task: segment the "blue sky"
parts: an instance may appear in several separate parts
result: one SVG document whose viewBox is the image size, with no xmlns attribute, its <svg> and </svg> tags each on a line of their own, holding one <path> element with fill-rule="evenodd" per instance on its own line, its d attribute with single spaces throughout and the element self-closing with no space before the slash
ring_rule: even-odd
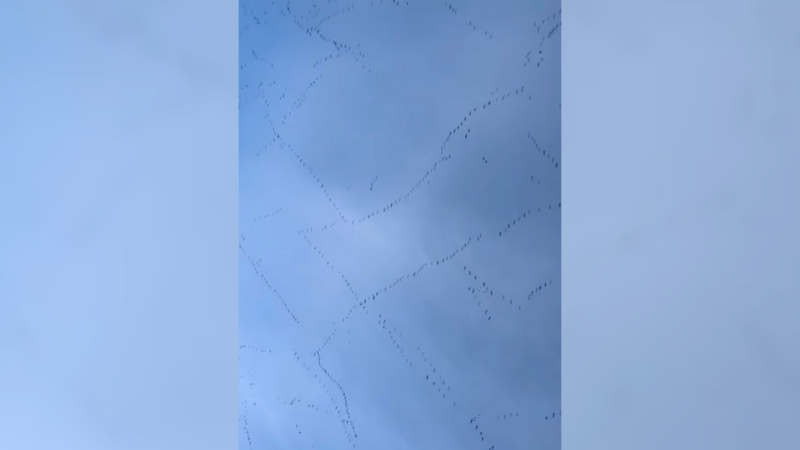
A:
<svg viewBox="0 0 800 450">
<path fill-rule="evenodd" d="M 444 264 L 402 282 L 347 323 L 359 339 L 341 339 L 346 330 L 328 341 L 312 374 L 318 337 L 309 332 L 355 290 L 362 296 L 448 245 L 460 226 L 474 232 L 488 207 L 456 200 L 475 197 L 451 176 L 481 127 L 468 125 L 474 132 L 422 189 L 386 214 L 363 222 L 356 239 L 309 237 L 348 278 L 347 284 L 289 260 L 295 224 L 314 225 L 325 207 L 300 200 L 326 196 L 310 181 L 250 202 L 248 240 L 261 248 L 248 247 L 280 298 L 250 274 L 249 325 L 238 338 L 237 261 L 249 262 L 238 247 L 237 166 L 238 6 L 217 2 L 50 1 L 2 3 L 0 34 L 13 45 L 1 46 L 0 200 L 5 217 L 0 230 L 0 449 L 229 449 L 241 430 L 257 445 L 281 448 L 350 448 L 336 411 L 349 410 L 360 448 L 479 447 L 461 414 L 440 407 L 401 357 L 423 347 L 468 413 L 507 406 L 520 384 L 488 373 L 513 346 L 497 350 L 501 330 L 474 319 L 474 333 L 466 333 L 468 307 L 445 309 L 457 282 L 428 274 L 443 274 L 461 257 L 480 275 L 495 263 L 520 259 L 521 250 L 487 262 L 472 245 Z M 561 400 L 569 414 L 567 423 L 529 421 L 533 426 L 561 425 L 564 447 L 629 449 L 800 448 L 798 332 L 800 193 L 798 108 L 797 3 L 785 0 L 724 2 L 693 2 L 691 12 L 680 2 L 569 4 L 570 32 L 562 46 L 563 142 L 569 171 L 562 180 L 562 342 Z M 454 61 L 503 59 L 498 51 L 454 57 L 422 43 L 389 63 L 364 50 L 374 75 L 404 70 L 407 77 L 384 86 L 381 96 L 345 102 L 325 120 L 352 118 L 353 105 L 394 95 L 426 104 L 416 123 L 402 116 L 405 131 L 433 153 L 460 116 L 451 99 L 486 91 L 481 87 L 451 84 L 490 65 L 462 70 Z M 319 81 L 281 130 L 324 182 L 343 215 L 364 207 L 354 183 L 332 176 L 361 166 L 345 160 L 349 147 L 327 129 L 313 145 L 297 145 L 296 119 L 309 121 L 327 91 Z M 378 24 L 388 34 L 388 20 L 354 22 L 343 30 L 350 11 L 321 25 L 330 34 L 360 33 L 352 42 L 371 44 L 360 24 Z M 387 174 L 408 174 L 414 160 L 374 152 Z M 392 306 L 385 317 L 405 347 L 398 357 L 387 332 L 365 319 Z M 492 432 L 478 420 L 497 449 L 516 436 L 510 421 Z M 250 184 L 262 195 L 267 165 L 252 158 Z M 456 32 L 429 32 L 406 19 L 406 29 L 434 44 Z M 433 59 L 451 72 L 427 63 L 428 79 L 413 78 L 412 56 Z M 239 352 L 248 371 L 239 399 L 256 402 L 245 410 L 236 400 Z M 315 380 L 327 371 L 347 393 L 348 403 Z M 392 198 L 371 174 L 361 186 L 372 184 L 375 204 Z M 399 146 L 397 136 L 380 132 L 371 150 Z M 285 159 L 273 178 L 284 186 L 293 166 Z M 274 263 L 263 256 L 281 240 L 288 244 Z M 298 75 L 293 99 L 315 78 Z M 237 351 L 237 341 L 273 348 L 262 354 L 250 347 Z M 294 327 L 279 299 L 283 298 L 302 324 Z M 285 81 L 291 74 L 286 44 L 281 69 Z M 345 130 L 347 137 L 368 136 L 365 118 L 358 134 Z M 282 36 L 317 45 L 285 29 Z M 533 439 L 506 445 L 531 449 Z M 368 241 L 372 254 L 355 254 Z M 514 368 L 521 378 L 544 380 Z M 255 120 L 249 136 L 260 142 Z M 430 23 L 449 23 L 430 12 Z M 549 59 L 534 73 L 541 80 Z M 382 130 L 391 123 L 375 113 Z M 329 160 L 341 164 L 323 174 Z M 525 330 L 545 330 L 540 322 Z"/>
<path fill-rule="evenodd" d="M 560 2 L 402 2 L 354 1 L 241 2 L 240 11 L 240 448 L 298 449 L 449 449 L 560 448 L 561 305 L 560 300 L 561 153 L 560 148 Z"/>
</svg>

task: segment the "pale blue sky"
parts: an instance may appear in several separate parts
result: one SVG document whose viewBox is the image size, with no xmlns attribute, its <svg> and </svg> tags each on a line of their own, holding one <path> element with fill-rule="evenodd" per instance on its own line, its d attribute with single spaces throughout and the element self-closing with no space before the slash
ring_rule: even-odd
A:
<svg viewBox="0 0 800 450">
<path fill-rule="evenodd" d="M 258 335 L 263 343 L 293 333 L 281 307 L 255 284 L 250 310 L 262 307 L 260 321 L 274 317 L 273 329 L 251 323 L 248 336 L 237 337 L 237 263 L 244 258 L 237 245 L 238 2 L 48 0 L 0 3 L 0 61 L 0 202 L 3 206 L 0 239 L 0 449 L 231 449 L 243 428 L 237 398 L 237 343 Z M 798 3 L 790 0 L 651 2 L 576 0 L 563 5 L 568 24 L 562 47 L 563 153 L 568 170 L 562 177 L 562 388 L 564 449 L 800 449 L 800 362 L 797 350 L 800 282 L 799 126 Z M 370 428 L 382 441 L 375 448 L 446 446 L 431 433 L 409 432 L 409 416 L 435 428 L 444 420 L 433 407 L 419 414 L 422 396 L 409 383 L 407 404 L 394 399 L 408 369 L 363 403 L 351 385 L 374 376 L 375 358 L 358 366 L 332 353 L 337 337 L 323 350 L 322 363 L 346 389 L 359 440 Z M 266 423 L 273 427 L 272 440 L 293 436 L 291 417 L 275 405 L 248 419 L 255 441 L 264 445 Z M 312 417 L 317 435 L 333 449 L 347 437 L 338 422 Z M 298 296 L 273 283 L 304 323 L 321 315 L 302 310 Z M 404 340 L 435 329 L 416 317 L 401 324 Z M 326 247 L 359 292 L 371 288 L 349 272 L 342 254 Z M 379 330 L 357 327 L 377 347 L 389 338 Z M 293 390 L 288 382 L 270 384 L 266 376 L 255 389 Z M 441 428 L 444 436 L 464 436 L 459 424 Z M 434 180 L 428 187 L 415 199 L 433 199 Z M 265 202 L 256 217 L 281 209 Z M 311 93 L 295 118 L 311 110 Z M 296 378 L 298 392 L 315 382 Z M 404 203 L 384 218 L 403 216 Z M 366 355 L 369 347 L 363 339 L 353 342 Z M 453 352 L 437 360 L 460 361 Z M 435 247 L 440 235 L 421 243 Z M 334 198 L 342 208 L 348 195 Z"/>
<path fill-rule="evenodd" d="M 241 2 L 240 16 L 240 346 L 240 448 L 316 449 L 467 449 L 512 448 L 555 449 L 560 448 L 560 3 L 511 1 L 450 3 L 366 1 Z"/>
<path fill-rule="evenodd" d="M 3 3 L 0 7 L 0 198 L 4 214 L 0 226 L 0 449 L 158 450 L 231 448 L 237 436 L 236 370 L 237 204 L 236 6 L 217 2 L 193 3 L 189 10 L 176 2 L 77 0 Z"/>
</svg>

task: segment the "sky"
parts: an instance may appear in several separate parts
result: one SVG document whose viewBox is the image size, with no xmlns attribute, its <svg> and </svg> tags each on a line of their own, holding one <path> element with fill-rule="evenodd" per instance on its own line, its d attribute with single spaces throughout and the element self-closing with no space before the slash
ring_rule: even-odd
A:
<svg viewBox="0 0 800 450">
<path fill-rule="evenodd" d="M 468 121 L 469 139 L 448 141 L 447 159 L 420 189 L 386 213 L 360 222 L 355 240 L 331 234 L 355 209 L 368 215 L 411 187 L 436 160 L 442 141 L 464 116 L 457 109 L 432 108 L 466 95 L 490 96 L 491 89 L 453 84 L 470 73 L 457 67 L 473 54 L 456 59 L 430 45 L 387 58 L 362 46 L 381 41 L 343 36 L 357 31 L 354 10 L 325 22 L 320 28 L 363 51 L 372 72 L 358 79 L 360 90 L 389 79 L 380 97 L 367 95 L 324 116 L 344 120 L 376 98 L 414 95 L 426 120 L 402 122 L 417 136 L 422 167 L 417 174 L 410 158 L 373 159 L 373 174 L 344 158 L 348 149 L 376 152 L 400 139 L 387 133 L 369 147 L 342 142 L 354 132 L 299 145 L 298 120 L 310 121 L 325 93 L 345 92 L 343 82 L 355 80 L 357 64 L 349 53 L 332 62 L 284 125 L 278 122 L 314 78 L 287 69 L 301 43 L 320 50 L 301 69 L 330 54 L 326 42 L 281 28 L 296 46 L 273 40 L 261 26 L 262 46 L 271 41 L 286 83 L 297 80 L 285 104 L 274 84 L 271 96 L 281 134 L 331 191 L 331 203 L 286 147 L 270 153 L 270 128 L 260 127 L 267 112 L 251 94 L 243 111 L 256 111 L 244 136 L 265 153 L 244 153 L 252 194 L 243 204 L 243 231 L 238 227 L 238 5 L 225 2 L 48 0 L 0 3 L 0 51 L 0 196 L 4 217 L 0 233 L 0 449 L 221 449 L 240 437 L 270 448 L 351 448 L 348 432 L 361 448 L 477 446 L 473 423 L 497 449 L 520 432 L 509 419 L 490 431 L 486 413 L 529 399 L 530 435 L 544 440 L 548 425 L 561 425 L 563 448 L 662 449 L 800 449 L 799 277 L 800 177 L 798 110 L 798 3 L 787 0 L 674 2 L 578 1 L 566 5 L 571 31 L 562 45 L 562 142 L 569 171 L 562 179 L 561 276 L 552 284 L 561 288 L 561 401 L 569 412 L 567 422 L 533 419 L 551 408 L 547 395 L 513 395 L 510 377 L 490 376 L 513 346 L 492 352 L 512 326 L 490 328 L 470 302 L 470 284 L 454 273 L 466 265 L 496 293 L 532 289 L 494 280 L 521 251 L 491 260 L 478 254 L 490 244 L 488 233 L 442 265 L 431 265 L 370 302 L 329 340 L 319 322 L 333 330 L 354 291 L 365 298 L 403 274 L 458 247 L 456 231 L 471 237 L 481 223 L 456 200 L 478 197 L 450 179 L 472 160 L 485 176 L 496 158 L 480 167 L 473 140 L 489 129 Z M 462 410 L 450 408 L 426 382 L 425 357 L 433 361 Z M 245 272 L 242 336 L 238 336 L 238 263 L 248 264 L 247 251 L 280 298 L 253 272 Z M 296 237 L 299 227 L 319 227 L 307 236 L 348 279 L 346 283 Z M 428 44 L 456 34 L 457 22 L 428 3 L 430 22 L 451 27 Z M 543 59 L 524 91 L 545 94 L 542 82 L 551 59 Z M 424 76 L 413 77 L 412 57 L 436 52 Z M 547 386 L 546 376 L 525 375 L 524 370 L 550 367 L 544 356 L 514 373 Z M 464 47 L 475 51 L 480 33 L 458 32 Z M 533 47 L 508 55 L 508 74 L 523 73 L 516 58 Z M 531 347 L 551 321 L 529 325 Z M 481 116 L 485 121 L 516 103 L 513 97 Z M 492 43 L 512 29 L 510 19 L 492 33 Z M 490 203 L 502 228 L 505 212 L 498 201 Z M 493 243 L 516 238 L 525 220 Z M 245 366 L 237 402 L 238 356 Z M 484 51 L 478 61 L 504 57 L 505 53 Z M 532 449 L 533 438 L 505 445 Z M 491 325 L 506 315 L 493 306 Z M 376 323 L 379 313 L 396 339 Z M 384 182 L 394 173 L 397 189 Z M 427 29 L 410 25 L 417 37 Z M 347 413 L 353 428 L 339 422 Z M 391 122 L 375 117 L 382 130 Z"/>
<path fill-rule="evenodd" d="M 561 411 L 561 85 L 560 2 L 484 1 L 449 2 L 421 1 L 301 1 L 277 2 L 244 0 L 240 3 L 239 308 L 239 448 L 310 449 L 560 449 Z"/>
<path fill-rule="evenodd" d="M 0 449 L 126 449 L 229 448 L 236 437 L 236 313 L 233 303 L 238 280 L 236 150 L 237 6 L 204 1 L 189 8 L 174 2 L 72 0 L 44 1 L 34 6 L 23 2 L 0 6 L 0 39 L 18 44 L 0 46 L 4 66 L 0 78 L 0 200 L 5 216 L 0 229 Z"/>
</svg>

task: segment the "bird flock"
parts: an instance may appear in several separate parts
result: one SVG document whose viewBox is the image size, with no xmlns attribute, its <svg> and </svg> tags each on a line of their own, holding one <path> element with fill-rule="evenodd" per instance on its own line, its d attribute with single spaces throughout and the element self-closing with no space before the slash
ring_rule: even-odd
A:
<svg viewBox="0 0 800 450">
<path fill-rule="evenodd" d="M 287 0 L 241 0 L 240 5 L 240 134 L 239 449 L 254 449 L 556 449 L 560 448 L 560 217 L 560 45 L 561 9 L 559 1 Z"/>
</svg>

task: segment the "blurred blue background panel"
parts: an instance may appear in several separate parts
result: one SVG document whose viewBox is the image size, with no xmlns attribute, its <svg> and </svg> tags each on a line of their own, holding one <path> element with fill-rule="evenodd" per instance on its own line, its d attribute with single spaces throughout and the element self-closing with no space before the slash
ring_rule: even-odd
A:
<svg viewBox="0 0 800 450">
<path fill-rule="evenodd" d="M 800 203 L 800 26 L 800 4 L 791 0 L 655 2 L 571 0 L 564 4 L 563 91 L 564 198 L 563 221 L 563 449 L 663 450 L 752 449 L 788 450 L 800 448 Z"/>
<path fill-rule="evenodd" d="M 37 2 L 5 2 L 0 10 L 0 201 L 0 433 L 0 449 L 233 449 L 236 441 L 238 215 L 237 12 L 237 2 L 119 1 L 70 0 Z"/>
<path fill-rule="evenodd" d="M 244 0 L 239 9 L 240 31 L 240 449 L 364 449 L 369 450 L 560 449 L 561 412 L 560 233 L 561 154 L 560 149 L 560 2 L 384 0 L 267 2 Z"/>
</svg>

